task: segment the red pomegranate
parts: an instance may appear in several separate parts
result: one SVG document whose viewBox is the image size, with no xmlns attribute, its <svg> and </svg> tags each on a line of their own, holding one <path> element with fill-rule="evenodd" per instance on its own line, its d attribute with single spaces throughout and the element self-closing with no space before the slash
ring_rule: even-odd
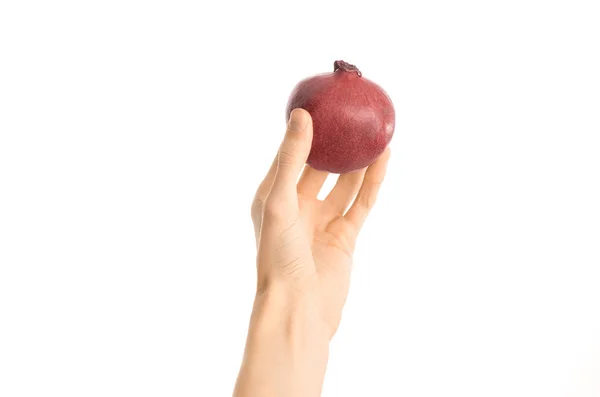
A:
<svg viewBox="0 0 600 397">
<path fill-rule="evenodd" d="M 305 79 L 296 85 L 289 98 L 286 110 L 286 118 L 294 108 L 303 108 L 311 114 L 313 122 L 313 137 L 312 148 L 306 163 L 315 169 L 339 174 L 354 171 L 370 165 L 385 149 L 393 136 L 395 124 L 395 111 L 390 98 L 381 87 L 364 77 L 357 67 L 343 61 L 339 60 L 334 62 L 334 72 L 316 75 Z"/>
</svg>

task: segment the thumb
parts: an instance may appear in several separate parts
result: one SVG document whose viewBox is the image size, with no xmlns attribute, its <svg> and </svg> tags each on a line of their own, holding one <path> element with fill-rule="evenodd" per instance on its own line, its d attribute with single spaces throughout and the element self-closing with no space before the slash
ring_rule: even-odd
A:
<svg viewBox="0 0 600 397">
<path fill-rule="evenodd" d="M 271 193 L 274 196 L 279 196 L 292 194 L 296 196 L 296 186 L 299 175 L 307 159 L 310 152 L 312 140 L 312 121 L 309 113 L 303 109 L 297 108 L 291 112 L 285 136 L 278 153 L 278 165 Z"/>
</svg>

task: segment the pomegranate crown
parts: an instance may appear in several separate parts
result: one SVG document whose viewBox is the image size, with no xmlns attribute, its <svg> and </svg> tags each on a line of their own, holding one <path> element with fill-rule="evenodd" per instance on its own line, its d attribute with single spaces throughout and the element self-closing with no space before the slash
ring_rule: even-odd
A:
<svg viewBox="0 0 600 397">
<path fill-rule="evenodd" d="M 334 63 L 334 72 L 338 70 L 342 70 L 346 72 L 356 72 L 360 78 L 361 76 L 362 78 L 362 74 L 360 71 L 356 66 L 346 62 L 342 60 L 336 60 Z"/>
</svg>

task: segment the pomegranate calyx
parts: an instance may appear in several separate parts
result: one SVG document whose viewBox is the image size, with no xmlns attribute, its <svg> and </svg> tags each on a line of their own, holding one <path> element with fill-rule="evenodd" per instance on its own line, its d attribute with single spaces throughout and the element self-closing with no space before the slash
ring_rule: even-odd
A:
<svg viewBox="0 0 600 397">
<path fill-rule="evenodd" d="M 340 69 L 346 72 L 356 72 L 360 78 L 361 76 L 362 78 L 362 74 L 360 71 L 356 66 L 346 62 L 342 60 L 336 60 L 334 63 L 334 72 Z"/>
</svg>

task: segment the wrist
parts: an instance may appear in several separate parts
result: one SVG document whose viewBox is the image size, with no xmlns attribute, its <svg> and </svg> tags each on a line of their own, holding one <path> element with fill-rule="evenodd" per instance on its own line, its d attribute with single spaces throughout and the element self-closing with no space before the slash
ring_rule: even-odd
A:
<svg viewBox="0 0 600 397">
<path fill-rule="evenodd" d="M 320 298 L 317 288 L 309 282 L 300 287 L 282 282 L 272 282 L 265 288 L 258 290 L 256 294 L 250 325 L 250 333 L 258 337 L 270 337 L 277 333 L 284 336 L 290 344 L 307 343 L 311 342 L 320 345 L 329 343 L 329 333 L 323 319 L 320 302 Z"/>
<path fill-rule="evenodd" d="M 290 397 L 318 397 L 321 392 L 328 357 L 329 341 L 320 313 L 317 296 L 309 291 L 290 290 L 281 285 L 272 285 L 257 293 L 252 314 L 244 358 L 234 393 L 234 397 L 256 397 L 284 395 Z"/>
</svg>

